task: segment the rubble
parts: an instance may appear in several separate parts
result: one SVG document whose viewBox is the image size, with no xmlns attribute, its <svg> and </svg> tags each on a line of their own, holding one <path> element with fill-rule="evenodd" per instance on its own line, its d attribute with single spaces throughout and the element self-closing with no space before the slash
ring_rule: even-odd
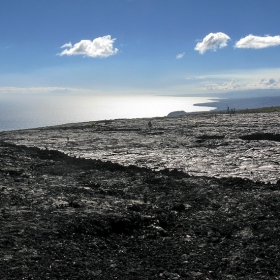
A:
<svg viewBox="0 0 280 280">
<path fill-rule="evenodd" d="M 216 119 L 201 115 L 188 115 L 181 118 L 166 118 L 151 119 L 152 129 L 147 128 L 148 119 L 104 121 L 18 131 L 2 132 L 0 147 L 0 279 L 173 279 L 280 279 L 279 241 L 280 237 L 279 212 L 280 203 L 279 164 L 279 142 L 269 139 L 239 139 L 245 135 L 279 135 L 279 116 L 272 113 L 234 116 L 218 115 Z"/>
</svg>

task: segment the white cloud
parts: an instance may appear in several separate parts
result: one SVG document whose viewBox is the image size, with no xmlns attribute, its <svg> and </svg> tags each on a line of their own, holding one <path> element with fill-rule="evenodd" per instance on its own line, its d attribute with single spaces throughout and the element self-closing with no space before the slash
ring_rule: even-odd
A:
<svg viewBox="0 0 280 280">
<path fill-rule="evenodd" d="M 70 42 L 68 43 L 67 43 L 60 47 L 62 48 L 66 48 L 70 47 L 71 48 L 72 47 L 72 43 Z"/>
<path fill-rule="evenodd" d="M 82 40 L 74 45 L 73 47 L 71 43 L 64 44 L 61 48 L 70 48 L 64 50 L 59 54 L 60 56 L 67 55 L 69 56 L 74 55 L 83 55 L 96 58 L 96 57 L 103 58 L 108 57 L 117 53 L 118 49 L 117 48 L 113 49 L 113 44 L 116 39 L 111 39 L 111 38 L 110 34 L 106 36 L 96 38 L 92 41 L 88 40 Z"/>
<path fill-rule="evenodd" d="M 205 90 L 216 91 L 234 91 L 243 90 L 264 89 L 280 89 L 280 79 L 276 80 L 272 78 L 264 78 L 250 83 L 241 83 L 237 82 L 234 80 L 228 81 L 230 82 L 225 82 L 221 84 L 214 83 L 210 84 L 206 84 Z"/>
<path fill-rule="evenodd" d="M 196 44 L 195 50 L 199 51 L 200 54 L 204 54 L 207 50 L 212 50 L 216 51 L 217 47 L 222 48 L 227 46 L 227 41 L 231 38 L 227 35 L 221 32 L 217 32 L 219 33 L 211 33 L 206 36 L 203 40 L 203 41 Z"/>
<path fill-rule="evenodd" d="M 182 54 L 178 54 L 176 57 L 176 59 L 180 59 L 184 57 L 185 53 L 181 53 Z"/>
<path fill-rule="evenodd" d="M 261 86 L 265 88 L 271 88 L 276 89 L 280 88 L 280 79 L 278 80 L 272 79 L 274 78 L 270 78 L 268 79 L 260 79 L 258 82 L 259 86 Z"/>
<path fill-rule="evenodd" d="M 236 90 L 241 89 L 246 86 L 244 85 L 246 84 L 238 83 L 234 80 L 230 80 L 232 81 L 221 83 L 223 84 L 214 84 L 216 83 L 211 84 L 207 84 L 206 87 L 207 90 L 214 90 L 223 91 Z"/>
<path fill-rule="evenodd" d="M 264 36 L 266 37 L 255 36 L 251 34 L 241 39 L 235 44 L 235 48 L 251 48 L 258 49 L 265 48 L 273 46 L 277 46 L 280 45 L 280 36 Z"/>
</svg>

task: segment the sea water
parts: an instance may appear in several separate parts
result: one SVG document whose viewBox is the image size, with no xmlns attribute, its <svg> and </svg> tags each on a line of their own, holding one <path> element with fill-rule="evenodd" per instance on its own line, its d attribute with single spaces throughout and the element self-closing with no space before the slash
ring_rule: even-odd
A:
<svg viewBox="0 0 280 280">
<path fill-rule="evenodd" d="M 160 96 L 142 96 L 136 95 L 126 96 L 114 95 L 108 96 L 95 95 L 91 96 L 19 96 L 13 99 L 5 98 L 0 98 L 0 131 L 40 127 L 71 123 L 124 118 L 138 118 L 161 117 L 167 116 L 170 112 L 182 110 L 186 112 L 208 111 L 215 109 L 215 107 L 197 106 L 193 105 L 197 103 L 206 103 L 211 102 L 211 98 L 201 97 L 182 97 Z"/>
</svg>

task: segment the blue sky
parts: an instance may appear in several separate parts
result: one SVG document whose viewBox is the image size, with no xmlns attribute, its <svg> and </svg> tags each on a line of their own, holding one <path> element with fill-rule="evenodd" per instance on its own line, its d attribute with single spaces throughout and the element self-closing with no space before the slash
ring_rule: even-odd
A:
<svg viewBox="0 0 280 280">
<path fill-rule="evenodd" d="M 280 0 L 92 0 L 0 0 L 0 92 L 4 97 L 19 93 L 68 94 L 128 94 L 201 95 L 252 90 L 267 90 L 268 95 L 271 89 L 280 89 Z"/>
</svg>

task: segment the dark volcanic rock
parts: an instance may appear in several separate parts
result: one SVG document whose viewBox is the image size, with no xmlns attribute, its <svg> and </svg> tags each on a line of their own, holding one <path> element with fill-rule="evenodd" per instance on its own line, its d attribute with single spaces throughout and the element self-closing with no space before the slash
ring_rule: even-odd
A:
<svg viewBox="0 0 280 280">
<path fill-rule="evenodd" d="M 240 139 L 247 140 L 263 140 L 276 141 L 280 142 L 280 134 L 264 133 L 257 133 L 253 134 L 240 136 Z"/>
<path fill-rule="evenodd" d="M 157 172 L 132 166 L 119 168 L 118 165 L 107 162 L 73 158 L 62 153 L 2 143 L 0 147 L 1 156 L 0 169 L 2 170 L 8 165 L 11 170 L 21 170 L 15 173 L 1 172 L 0 205 L 0 279 L 278 279 L 280 274 L 279 265 L 279 209 L 280 205 L 279 192 L 279 184 L 266 184 L 239 178 L 229 178 L 219 179 L 203 177 L 193 177 L 178 171 L 167 172 L 167 170 Z M 148 199 L 144 203 L 144 193 Z"/>
<path fill-rule="evenodd" d="M 151 131 L 136 127 L 137 120 L 88 123 L 65 126 L 61 128 L 44 129 L 2 133 L 1 138 L 6 142 L 0 142 L 0 279 L 180 279 L 280 279 L 279 263 L 280 217 L 279 142 L 268 139 L 267 135 L 277 135 L 278 123 L 266 114 L 250 118 L 250 129 L 242 116 L 220 117 L 219 121 L 201 116 L 191 119 L 175 119 L 180 123 L 175 125 L 174 120 L 154 119 Z M 240 140 L 241 135 L 255 135 L 261 126 L 266 139 L 261 141 Z M 205 175 L 208 169 L 217 172 L 216 176 L 194 176 L 194 174 Z"/>
</svg>

